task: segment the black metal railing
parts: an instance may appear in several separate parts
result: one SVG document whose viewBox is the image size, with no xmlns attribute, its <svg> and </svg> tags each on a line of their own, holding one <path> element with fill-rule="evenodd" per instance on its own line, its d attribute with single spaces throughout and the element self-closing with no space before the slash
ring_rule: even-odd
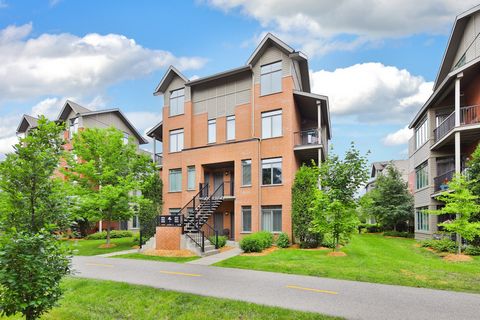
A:
<svg viewBox="0 0 480 320">
<path fill-rule="evenodd" d="M 218 249 L 219 248 L 218 243 L 218 230 L 216 230 L 211 226 L 208 223 L 204 223 L 201 228 L 204 238 L 208 239 L 215 247 L 215 249 Z"/>
<path fill-rule="evenodd" d="M 162 166 L 163 164 L 163 157 L 162 153 L 158 153 L 154 154 L 154 161 L 157 166 Z"/>
<path fill-rule="evenodd" d="M 202 198 L 208 197 L 209 190 L 208 192 L 209 187 L 208 183 L 204 184 L 200 184 L 199 190 L 195 196 L 183 207 L 180 209 L 179 214 L 183 215 L 184 219 L 184 221 L 189 219 L 190 217 L 190 213 L 193 213 L 196 217 L 196 213 L 198 206 L 200 206 L 202 202 Z"/>
<path fill-rule="evenodd" d="M 455 126 L 455 112 L 452 112 L 448 117 L 437 126 L 438 127 L 434 129 L 434 136 L 435 142 L 439 141 L 440 140 L 450 132 Z"/>
<path fill-rule="evenodd" d="M 470 106 L 464 106 L 460 108 L 460 124 L 463 125 L 480 123 L 480 105 L 472 105 Z"/>
<path fill-rule="evenodd" d="M 434 178 L 434 190 L 435 192 L 439 191 L 443 191 L 448 189 L 448 184 L 452 179 L 454 175 L 455 171 L 456 170 L 450 170 Z"/>
<path fill-rule="evenodd" d="M 319 129 L 317 128 L 311 128 L 313 129 L 309 129 L 294 133 L 294 143 L 296 146 L 311 145 L 320 145 L 321 143 L 321 133 Z"/>
<path fill-rule="evenodd" d="M 156 231 L 156 228 L 159 224 L 159 216 L 157 215 L 152 219 L 141 221 L 140 220 L 139 237 L 139 244 L 140 248 L 151 238 L 155 235 Z"/>
</svg>

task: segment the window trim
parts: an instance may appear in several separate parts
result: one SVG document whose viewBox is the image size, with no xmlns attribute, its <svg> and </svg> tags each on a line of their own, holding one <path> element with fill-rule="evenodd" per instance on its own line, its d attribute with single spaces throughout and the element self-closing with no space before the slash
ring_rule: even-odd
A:
<svg viewBox="0 0 480 320">
<path fill-rule="evenodd" d="M 281 205 L 269 205 L 267 206 L 261 206 L 260 227 L 261 231 L 265 231 L 270 232 L 275 234 L 280 233 L 284 230 L 282 230 L 283 224 L 283 209 Z M 272 231 L 266 230 L 265 229 L 263 224 L 263 220 L 264 210 L 269 210 L 271 215 L 271 219 Z M 274 230 L 274 210 L 280 210 L 280 230 Z"/>
<path fill-rule="evenodd" d="M 252 160 L 250 159 L 244 159 L 242 160 L 241 161 L 241 187 L 251 187 L 252 185 Z M 250 182 L 249 184 L 245 184 L 244 181 L 244 167 L 245 165 L 249 165 L 250 169 Z M 248 162 L 250 163 L 247 163 Z"/>
<path fill-rule="evenodd" d="M 185 88 L 178 88 L 180 89 L 175 89 L 170 91 L 169 102 L 169 117 L 175 117 L 173 116 L 183 115 L 185 112 Z M 182 112 L 178 113 L 172 114 L 172 101 L 173 99 L 177 100 L 181 98 L 183 98 L 183 101 Z M 172 98 L 172 95 L 175 95 L 173 94 L 180 91 L 184 91 L 182 95 L 178 95 Z M 177 103 L 177 110 L 178 108 L 178 101 Z"/>
<path fill-rule="evenodd" d="M 173 153 L 180 152 L 183 150 L 184 146 L 184 129 L 182 128 L 178 129 L 170 130 L 169 133 L 169 153 Z M 173 135 L 177 136 L 176 139 L 176 143 L 177 147 L 175 151 L 174 149 L 172 152 L 172 142 L 171 144 L 172 135 Z M 181 134 L 182 138 L 182 144 L 181 148 L 178 148 L 178 136 L 180 136 Z"/>
<path fill-rule="evenodd" d="M 194 165 L 190 166 L 187 166 L 187 191 L 192 191 L 196 189 L 195 187 L 196 183 L 196 169 Z M 190 181 L 190 175 L 189 175 L 192 171 L 193 173 L 193 181 L 194 182 Z M 190 183 L 192 182 L 193 187 L 190 186 Z"/>
<path fill-rule="evenodd" d="M 181 208 L 169 208 L 168 211 L 169 215 L 178 215 L 180 212 Z M 172 211 L 177 211 L 176 213 L 172 213 Z"/>
<path fill-rule="evenodd" d="M 181 192 L 182 190 L 182 169 L 180 168 L 171 168 L 173 169 L 169 169 L 168 192 L 170 193 Z M 177 173 L 179 172 L 180 179 L 179 180 L 179 186 L 177 189 L 173 190 L 172 189 L 172 181 L 171 177 L 172 175 L 172 171 L 176 171 Z"/>
<path fill-rule="evenodd" d="M 248 205 L 244 206 L 241 206 L 241 218 L 242 216 L 241 225 L 241 233 L 251 233 L 252 231 L 252 206 Z M 245 211 L 249 211 L 250 217 L 250 230 L 245 230 L 244 221 L 244 217 Z"/>
<path fill-rule="evenodd" d="M 226 117 L 226 141 L 234 141 L 236 138 L 236 120 L 235 115 L 231 115 Z M 229 138 L 229 123 L 233 123 L 233 138 Z"/>
<path fill-rule="evenodd" d="M 217 133 L 216 119 L 209 119 L 207 123 L 207 144 L 213 144 L 217 142 L 217 141 L 216 137 Z M 210 140 L 210 134 L 211 126 L 212 124 L 214 129 L 213 136 L 213 141 Z"/>
<path fill-rule="evenodd" d="M 264 64 L 260 66 L 260 95 L 261 97 L 273 94 L 281 93 L 283 90 L 283 86 L 282 82 L 283 76 L 283 62 L 282 60 L 278 60 L 276 61 Z M 277 72 L 280 73 L 280 86 L 279 91 L 275 91 L 271 90 L 267 92 L 266 93 L 262 92 L 262 77 L 267 76 L 269 76 L 270 84 L 270 89 L 272 89 L 272 75 Z M 271 66 L 276 64 L 280 65 L 278 69 L 277 69 L 264 72 L 262 69 L 268 66 Z"/>
<path fill-rule="evenodd" d="M 273 110 L 265 111 L 261 113 L 261 139 L 263 140 L 281 137 L 283 137 L 283 108 Z M 280 118 L 280 131 L 279 135 L 274 135 L 274 131 L 273 118 L 277 116 L 281 117 Z M 264 119 L 268 119 L 270 123 L 270 131 L 268 136 L 264 135 L 264 130 L 266 130 L 264 124 Z"/>
<path fill-rule="evenodd" d="M 426 231 L 430 231 L 430 215 L 427 213 L 423 211 L 428 210 L 428 206 L 425 206 L 421 207 L 415 208 L 415 231 L 419 231 L 422 232 Z"/>
<path fill-rule="evenodd" d="M 283 184 L 283 158 L 281 157 L 277 157 L 273 158 L 267 158 L 261 159 L 261 186 L 278 186 Z M 280 163 L 280 167 L 281 173 L 280 180 L 282 180 L 278 183 L 274 183 L 273 171 L 273 167 L 272 165 L 278 163 Z M 263 179 L 263 174 L 264 164 L 269 164 L 270 166 L 270 175 L 271 183 L 269 184 L 264 184 Z"/>
<path fill-rule="evenodd" d="M 428 160 L 426 160 L 415 168 L 415 189 L 416 191 L 421 190 L 430 186 L 429 175 L 429 167 Z M 426 180 L 426 184 L 422 184 L 419 188 L 419 172 L 422 172 L 420 171 L 424 169 L 427 171 L 421 173 L 422 175 L 424 174 L 426 175 L 421 177 L 422 179 L 425 178 Z"/>
<path fill-rule="evenodd" d="M 419 123 L 421 124 L 415 128 L 414 132 L 415 146 L 415 150 L 419 149 L 429 141 L 429 131 L 428 118 L 426 115 Z M 419 137 L 418 139 L 416 138 Z"/>
</svg>

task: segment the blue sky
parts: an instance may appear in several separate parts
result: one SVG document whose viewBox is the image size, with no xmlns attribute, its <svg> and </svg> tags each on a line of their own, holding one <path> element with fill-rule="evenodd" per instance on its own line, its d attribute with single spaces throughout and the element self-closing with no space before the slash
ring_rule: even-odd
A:
<svg viewBox="0 0 480 320">
<path fill-rule="evenodd" d="M 380 3 L 373 0 L 351 1 L 212 0 L 208 1 L 73 1 L 67 0 L 45 1 L 24 1 L 0 0 L 0 84 L 0 154 L 10 151 L 16 128 L 22 114 L 44 113 L 55 118 L 66 97 L 92 108 L 120 107 L 143 133 L 160 119 L 162 99 L 151 94 L 169 64 L 175 64 L 189 77 L 203 76 L 243 65 L 265 32 L 272 32 L 295 48 L 309 55 L 313 92 L 328 95 L 331 103 L 334 149 L 341 154 L 352 140 L 363 151 L 371 150 L 369 157 L 372 161 L 406 158 L 407 140 L 411 133 L 405 127 L 429 95 L 442 57 L 455 16 L 474 5 L 474 1 L 391 1 Z"/>
</svg>

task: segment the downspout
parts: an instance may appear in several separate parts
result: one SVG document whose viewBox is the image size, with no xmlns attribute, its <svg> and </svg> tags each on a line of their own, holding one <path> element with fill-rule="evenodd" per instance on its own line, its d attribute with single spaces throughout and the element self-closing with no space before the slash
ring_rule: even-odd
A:
<svg viewBox="0 0 480 320">
<path fill-rule="evenodd" d="M 252 106 L 251 119 L 251 123 L 252 127 L 251 129 L 252 137 L 257 139 L 257 164 L 259 169 L 258 172 L 258 179 L 259 179 L 257 195 L 258 201 L 258 230 L 262 229 L 261 228 L 261 203 L 262 199 L 261 192 L 261 171 L 262 173 L 261 166 L 261 137 L 255 137 L 255 80 L 255 76 L 252 71 L 252 77 L 251 96 Z"/>
</svg>

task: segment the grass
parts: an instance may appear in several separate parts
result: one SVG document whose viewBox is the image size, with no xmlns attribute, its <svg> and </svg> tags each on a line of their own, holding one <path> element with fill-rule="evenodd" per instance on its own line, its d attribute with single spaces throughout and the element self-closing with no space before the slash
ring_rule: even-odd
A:
<svg viewBox="0 0 480 320">
<path fill-rule="evenodd" d="M 238 256 L 219 262 L 216 266 L 239 268 L 308 275 L 351 280 L 408 286 L 480 293 L 480 257 L 476 257 L 470 262 L 448 262 L 443 260 L 437 255 L 423 248 L 416 246 L 417 242 L 413 239 L 397 238 L 387 238 L 380 235 L 371 234 L 355 235 L 350 243 L 341 250 L 347 253 L 347 257 L 327 257 L 328 250 L 279 249 L 266 256 Z"/>
<path fill-rule="evenodd" d="M 71 319 L 80 320 L 141 319 L 230 319 L 297 319 L 302 320 L 313 319 L 322 320 L 341 319 L 313 313 L 302 312 L 230 300 L 206 297 L 196 295 L 156 289 L 147 287 L 116 282 L 70 278 L 63 281 L 65 293 L 60 305 L 41 318 L 47 320 L 66 320 Z M 8 319 L 21 319 L 19 317 Z"/>
<path fill-rule="evenodd" d="M 136 259 L 143 260 L 158 261 L 169 262 L 184 263 L 186 262 L 195 260 L 201 258 L 197 256 L 189 257 L 171 257 L 157 256 L 147 255 L 139 253 L 131 253 L 129 254 L 125 254 L 111 257 L 114 258 L 119 258 Z"/>
<path fill-rule="evenodd" d="M 115 244 L 117 246 L 110 248 L 99 248 L 99 246 L 106 243 L 106 240 L 103 239 L 99 240 L 65 240 L 65 242 L 70 248 L 74 250 L 74 255 L 87 256 L 97 255 L 101 254 L 114 252 L 132 249 L 133 246 L 137 244 L 137 243 L 133 241 L 133 237 L 126 238 L 119 238 L 111 239 L 111 243 Z"/>
</svg>

